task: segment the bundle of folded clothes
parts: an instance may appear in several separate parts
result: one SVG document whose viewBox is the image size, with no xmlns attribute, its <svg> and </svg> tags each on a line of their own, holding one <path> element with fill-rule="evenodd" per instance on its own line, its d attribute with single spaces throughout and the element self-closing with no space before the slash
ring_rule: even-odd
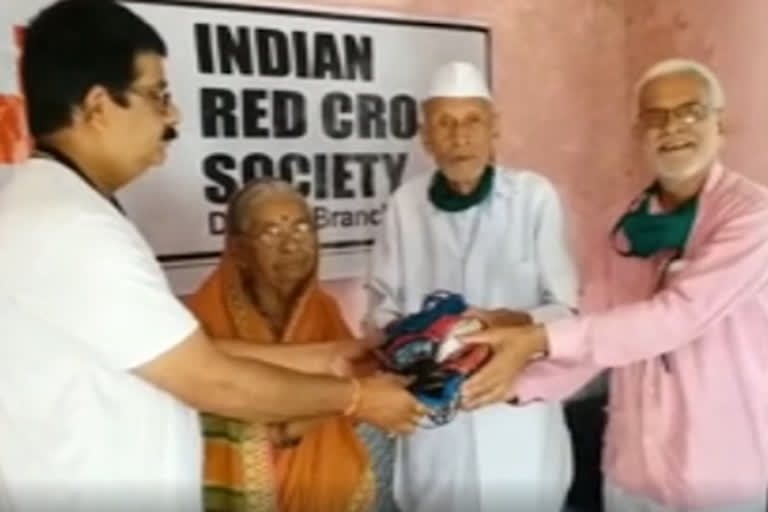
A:
<svg viewBox="0 0 768 512">
<path fill-rule="evenodd" d="M 491 355 L 490 347 L 482 345 L 463 345 L 459 337 L 482 329 L 484 325 L 478 320 L 463 315 L 469 307 L 461 295 L 438 290 L 424 298 L 421 310 L 392 322 L 385 329 L 385 340 L 377 350 L 377 355 L 388 371 L 415 378 L 408 389 L 431 410 L 423 426 L 428 428 L 446 424 L 454 418 L 460 407 L 460 393 L 462 383 L 487 362 Z"/>
</svg>

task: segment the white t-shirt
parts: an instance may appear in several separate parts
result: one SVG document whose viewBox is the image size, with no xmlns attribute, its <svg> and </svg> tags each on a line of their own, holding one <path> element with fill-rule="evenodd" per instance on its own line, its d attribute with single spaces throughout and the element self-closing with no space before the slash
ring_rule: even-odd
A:
<svg viewBox="0 0 768 512">
<path fill-rule="evenodd" d="M 198 327 L 195 319 L 174 296 L 152 252 L 135 227 L 106 200 L 69 169 L 56 162 L 34 158 L 14 169 L 9 181 L 0 190 L 0 464 L 6 501 L 14 511 L 75 511 L 187 512 L 201 509 L 202 444 L 197 413 L 167 393 L 134 376 L 130 370 L 156 358 L 190 335 Z"/>
</svg>

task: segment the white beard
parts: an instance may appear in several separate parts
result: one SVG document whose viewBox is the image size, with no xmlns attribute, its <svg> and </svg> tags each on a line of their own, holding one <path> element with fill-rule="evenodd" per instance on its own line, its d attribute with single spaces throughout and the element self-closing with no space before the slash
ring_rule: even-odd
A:
<svg viewBox="0 0 768 512">
<path fill-rule="evenodd" d="M 656 173 L 661 182 L 673 184 L 681 183 L 695 176 L 706 169 L 708 166 L 697 161 L 690 164 L 690 165 L 682 169 L 666 169 L 660 166 L 656 168 Z"/>
<path fill-rule="evenodd" d="M 713 143 L 692 158 L 692 160 L 685 168 L 666 168 L 661 165 L 656 165 L 656 173 L 660 181 L 674 185 L 684 182 L 708 170 L 716 158 L 719 150 L 719 144 Z"/>
</svg>

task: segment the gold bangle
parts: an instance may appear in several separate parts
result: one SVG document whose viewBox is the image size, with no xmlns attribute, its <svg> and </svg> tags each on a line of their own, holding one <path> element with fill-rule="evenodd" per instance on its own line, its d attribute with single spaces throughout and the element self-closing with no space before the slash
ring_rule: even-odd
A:
<svg viewBox="0 0 768 512">
<path fill-rule="evenodd" d="M 361 397 L 361 385 L 359 380 L 355 378 L 351 379 L 354 388 L 352 397 L 350 402 L 348 406 L 344 409 L 343 414 L 345 416 L 351 416 L 355 414 L 359 406 L 360 401 Z"/>
</svg>

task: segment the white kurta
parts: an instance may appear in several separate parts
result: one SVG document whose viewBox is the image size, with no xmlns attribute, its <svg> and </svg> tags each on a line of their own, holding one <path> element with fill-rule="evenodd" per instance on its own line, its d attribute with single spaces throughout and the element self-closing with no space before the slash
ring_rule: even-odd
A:
<svg viewBox="0 0 768 512">
<path fill-rule="evenodd" d="M 368 320 L 380 327 L 401 314 L 418 311 L 425 296 L 438 289 L 461 293 L 472 306 L 487 308 L 507 308 L 527 310 L 539 321 L 569 314 L 577 302 L 577 274 L 568 249 L 560 200 L 549 180 L 533 172 L 498 169 L 491 194 L 480 204 L 464 211 L 451 213 L 438 210 L 426 199 L 431 174 L 420 175 L 402 185 L 391 198 L 372 257 L 369 284 L 371 303 Z M 553 512 L 561 509 L 571 478 L 572 466 L 570 442 L 560 403 L 541 403 L 518 407 L 502 404 L 459 414 L 450 424 L 434 429 L 421 429 L 398 443 L 395 477 L 395 496 L 404 512 L 470 511 Z"/>
</svg>

